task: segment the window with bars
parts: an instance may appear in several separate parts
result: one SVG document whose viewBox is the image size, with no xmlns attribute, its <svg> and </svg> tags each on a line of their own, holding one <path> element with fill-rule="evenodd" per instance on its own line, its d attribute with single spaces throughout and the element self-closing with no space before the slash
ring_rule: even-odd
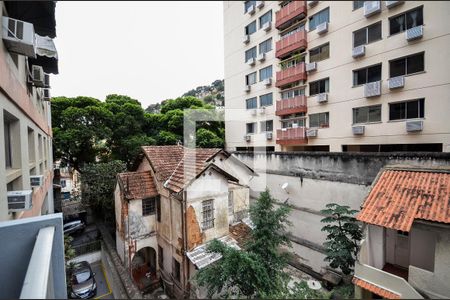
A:
<svg viewBox="0 0 450 300">
<path fill-rule="evenodd" d="M 257 51 L 256 46 L 246 51 L 245 52 L 245 62 L 246 62 L 252 58 L 256 58 Z"/>
<path fill-rule="evenodd" d="M 213 228 L 214 226 L 214 200 L 210 199 L 212 200 L 206 200 L 202 202 L 202 214 L 203 216 L 202 227 L 205 231 L 205 229 Z"/>
<path fill-rule="evenodd" d="M 381 105 L 376 105 L 372 106 L 368 106 L 364 107 L 353 108 L 353 123 L 356 124 L 364 123 L 379 122 L 381 121 Z"/>
<path fill-rule="evenodd" d="M 390 30 L 390 35 L 402 32 L 408 29 L 418 26 L 423 25 L 423 8 L 422 6 L 409 11 L 408 11 L 396 16 L 389 18 Z"/>
<path fill-rule="evenodd" d="M 272 38 L 269 39 L 259 44 L 259 54 L 266 53 L 272 50 Z"/>
<path fill-rule="evenodd" d="M 361 45 L 365 45 L 382 39 L 382 34 L 381 21 L 379 22 L 371 25 L 360 29 L 354 32 L 353 33 L 353 48 L 357 47 Z"/>
<path fill-rule="evenodd" d="M 273 130 L 273 120 L 268 120 L 266 121 L 261 121 L 260 124 L 261 132 L 272 132 Z"/>
<path fill-rule="evenodd" d="M 414 100 L 401 102 L 397 103 L 389 103 L 389 120 L 402 120 L 407 119 L 424 118 L 424 99 L 417 99 L 419 100 Z"/>
<path fill-rule="evenodd" d="M 381 80 L 381 64 L 376 65 L 368 67 L 362 69 L 356 70 L 353 71 L 353 85 L 355 86 Z"/>
<path fill-rule="evenodd" d="M 323 112 L 325 113 L 321 113 L 313 114 L 309 115 L 309 127 L 312 128 L 325 128 L 329 127 L 329 112 Z"/>
<path fill-rule="evenodd" d="M 390 70 L 390 78 L 405 75 L 412 74 L 424 71 L 424 52 L 420 53 L 401 58 L 393 60 L 389 62 Z"/>
<path fill-rule="evenodd" d="M 142 214 L 143 216 L 152 215 L 156 213 L 156 197 L 151 197 L 153 198 L 148 198 L 142 199 Z"/>
<path fill-rule="evenodd" d="M 310 50 L 309 53 L 310 58 L 309 61 L 312 62 L 316 62 L 321 61 L 325 59 L 329 58 L 329 51 L 330 51 L 329 47 L 329 43 L 326 43 Z"/>
<path fill-rule="evenodd" d="M 309 85 L 309 91 L 310 96 L 322 93 L 328 93 L 329 91 L 329 78 L 325 78 L 317 81 L 311 82 Z"/>
</svg>

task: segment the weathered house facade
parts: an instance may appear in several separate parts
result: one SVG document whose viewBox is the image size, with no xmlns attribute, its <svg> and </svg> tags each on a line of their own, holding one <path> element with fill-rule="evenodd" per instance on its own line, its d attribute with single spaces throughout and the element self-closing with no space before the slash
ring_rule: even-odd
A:
<svg viewBox="0 0 450 300">
<path fill-rule="evenodd" d="M 254 174 L 254 171 L 222 149 L 189 149 L 178 145 L 174 146 L 149 146 L 143 147 L 134 172 L 118 174 L 115 195 L 116 227 L 116 243 L 118 253 L 139 288 L 143 290 L 150 289 L 162 281 L 167 292 L 176 297 L 190 296 L 190 280 L 197 270 L 214 260 L 204 252 L 204 245 L 216 237 L 233 246 L 238 244 L 230 233 L 230 225 L 238 223 L 247 216 L 249 207 L 249 182 Z"/>
</svg>

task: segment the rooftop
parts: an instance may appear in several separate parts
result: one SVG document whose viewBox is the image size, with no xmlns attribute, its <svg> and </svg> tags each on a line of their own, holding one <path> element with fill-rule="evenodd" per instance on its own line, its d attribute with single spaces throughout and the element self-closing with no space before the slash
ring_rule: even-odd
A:
<svg viewBox="0 0 450 300">
<path fill-rule="evenodd" d="M 149 171 L 145 171 L 143 172 L 132 172 L 122 173 L 118 174 L 118 179 L 123 191 L 126 198 L 130 200 L 140 199 L 157 196 L 158 192 L 153 179 Z"/>
</svg>

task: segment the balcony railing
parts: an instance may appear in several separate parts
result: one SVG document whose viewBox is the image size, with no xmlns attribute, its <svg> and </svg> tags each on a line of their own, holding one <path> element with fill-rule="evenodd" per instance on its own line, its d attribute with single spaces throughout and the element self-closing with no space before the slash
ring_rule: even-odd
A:
<svg viewBox="0 0 450 300">
<path fill-rule="evenodd" d="M 302 62 L 294 66 L 281 71 L 278 71 L 276 75 L 276 87 L 280 87 L 287 84 L 302 80 L 306 80 L 307 76 L 306 77 L 305 64 Z"/>
<path fill-rule="evenodd" d="M 306 14 L 306 1 L 292 1 L 292 2 L 280 9 L 276 14 L 276 22 L 275 27 L 278 29 L 283 29 L 287 27 L 294 20 L 303 18 Z"/>
<path fill-rule="evenodd" d="M 278 116 L 291 114 L 305 112 L 306 114 L 307 110 L 306 97 L 305 95 L 300 95 L 293 98 L 278 100 L 276 104 L 276 115 Z"/>
<path fill-rule="evenodd" d="M 281 129 L 277 130 L 277 139 L 276 143 L 282 145 L 291 145 L 306 144 L 307 142 L 306 131 L 305 127 L 299 127 L 295 128 L 289 128 Z"/>
<path fill-rule="evenodd" d="M 307 41 L 306 32 L 305 30 L 302 30 L 283 38 L 276 43 L 276 56 L 277 58 L 281 58 L 287 55 L 296 50 L 306 49 L 307 45 Z"/>
</svg>

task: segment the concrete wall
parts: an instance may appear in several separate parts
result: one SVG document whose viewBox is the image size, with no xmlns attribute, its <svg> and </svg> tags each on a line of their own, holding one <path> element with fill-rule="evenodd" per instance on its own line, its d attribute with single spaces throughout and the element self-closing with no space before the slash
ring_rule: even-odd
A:
<svg viewBox="0 0 450 300">
<path fill-rule="evenodd" d="M 95 251 L 97 252 L 93 252 L 78 256 L 68 261 L 68 263 L 75 263 L 83 261 L 87 261 L 90 264 L 92 264 L 101 260 L 101 251 Z"/>
</svg>

